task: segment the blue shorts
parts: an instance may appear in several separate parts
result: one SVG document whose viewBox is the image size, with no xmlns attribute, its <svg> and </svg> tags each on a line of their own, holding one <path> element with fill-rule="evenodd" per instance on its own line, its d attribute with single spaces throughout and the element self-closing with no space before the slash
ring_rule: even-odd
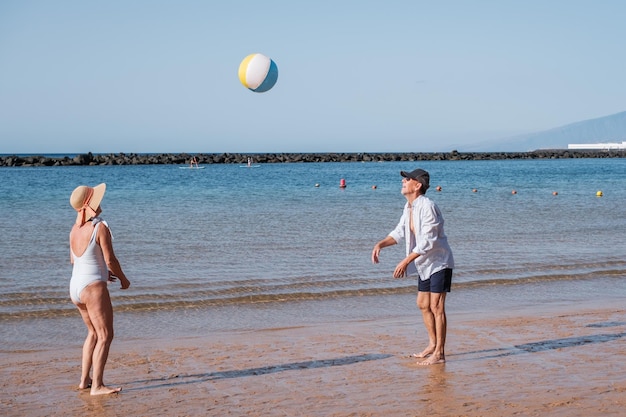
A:
<svg viewBox="0 0 626 417">
<path fill-rule="evenodd" d="M 452 275 L 453 269 L 447 268 L 437 272 L 432 275 L 429 279 L 425 280 L 418 279 L 418 291 L 423 292 L 429 292 L 438 293 L 451 292 L 451 287 Z"/>
</svg>

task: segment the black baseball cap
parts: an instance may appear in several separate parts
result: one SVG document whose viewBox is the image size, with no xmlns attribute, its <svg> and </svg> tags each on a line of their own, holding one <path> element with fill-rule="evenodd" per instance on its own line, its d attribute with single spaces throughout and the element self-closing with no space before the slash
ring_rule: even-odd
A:
<svg viewBox="0 0 626 417">
<path fill-rule="evenodd" d="M 401 177 L 409 178 L 417 181 L 421 183 L 424 187 L 424 191 L 429 188 L 429 172 L 419 168 L 409 172 L 405 171 L 400 171 Z"/>
</svg>

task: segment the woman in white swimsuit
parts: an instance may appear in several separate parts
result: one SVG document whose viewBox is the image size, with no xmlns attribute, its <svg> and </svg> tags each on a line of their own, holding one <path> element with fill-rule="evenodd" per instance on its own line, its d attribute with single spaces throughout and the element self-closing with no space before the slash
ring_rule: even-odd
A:
<svg viewBox="0 0 626 417">
<path fill-rule="evenodd" d="M 76 221 L 70 233 L 70 254 L 73 270 L 70 285 L 70 297 L 77 307 L 89 331 L 83 346 L 81 380 L 78 388 L 84 389 L 91 388 L 91 395 L 109 394 L 119 392 L 121 388 L 109 388 L 103 384 L 103 374 L 113 336 L 113 310 L 107 286 L 110 281 L 120 280 L 121 288 L 126 290 L 130 285 L 113 251 L 111 235 L 107 223 L 98 217 L 102 210 L 100 205 L 107 186 L 103 183 L 95 187 L 79 186 L 73 192 L 70 198 L 70 203 L 77 212 Z M 93 367 L 93 378 L 89 375 Z"/>
</svg>

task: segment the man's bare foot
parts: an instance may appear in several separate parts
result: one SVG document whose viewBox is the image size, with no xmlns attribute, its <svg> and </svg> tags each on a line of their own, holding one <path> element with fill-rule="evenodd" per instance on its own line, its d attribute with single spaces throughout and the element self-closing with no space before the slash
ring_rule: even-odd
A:
<svg viewBox="0 0 626 417">
<path fill-rule="evenodd" d="M 433 345 L 433 347 L 429 346 L 420 353 L 414 353 L 412 356 L 415 358 L 425 358 L 429 356 L 434 352 L 435 348 Z"/>
<path fill-rule="evenodd" d="M 119 393 L 122 389 L 121 387 L 113 388 L 109 388 L 105 386 L 102 386 L 98 387 L 92 387 L 91 390 L 90 394 L 93 396 L 100 395 L 106 395 L 110 394 Z"/>
<path fill-rule="evenodd" d="M 430 365 L 441 364 L 445 363 L 445 358 L 434 355 L 424 361 L 418 362 L 417 361 L 417 365 L 425 366 Z"/>
<path fill-rule="evenodd" d="M 87 389 L 91 388 L 92 381 L 91 379 L 87 379 L 87 380 L 80 383 L 79 385 L 79 389 L 84 390 L 82 389 Z"/>
</svg>

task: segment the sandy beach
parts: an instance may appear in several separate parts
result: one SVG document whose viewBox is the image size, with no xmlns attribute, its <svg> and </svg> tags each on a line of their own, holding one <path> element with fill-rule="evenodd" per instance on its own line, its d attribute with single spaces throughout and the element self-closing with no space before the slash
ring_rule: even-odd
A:
<svg viewBox="0 0 626 417">
<path fill-rule="evenodd" d="M 240 332 L 218 332 L 209 337 L 191 337 L 174 340 L 114 340 L 106 373 L 106 384 L 124 387 L 120 394 L 103 397 L 91 397 L 88 391 L 78 391 L 80 348 L 31 352 L 1 352 L 0 366 L 2 375 L 1 406 L 3 416 L 89 416 L 156 415 L 179 416 L 223 415 L 294 416 L 540 416 L 614 416 L 623 415 L 626 404 L 626 313 L 618 301 L 565 304 L 535 306 L 492 314 L 488 312 L 450 312 L 446 364 L 433 366 L 417 366 L 409 355 L 424 346 L 425 334 L 419 317 L 390 317 L 383 320 L 350 321 Z"/>
</svg>

